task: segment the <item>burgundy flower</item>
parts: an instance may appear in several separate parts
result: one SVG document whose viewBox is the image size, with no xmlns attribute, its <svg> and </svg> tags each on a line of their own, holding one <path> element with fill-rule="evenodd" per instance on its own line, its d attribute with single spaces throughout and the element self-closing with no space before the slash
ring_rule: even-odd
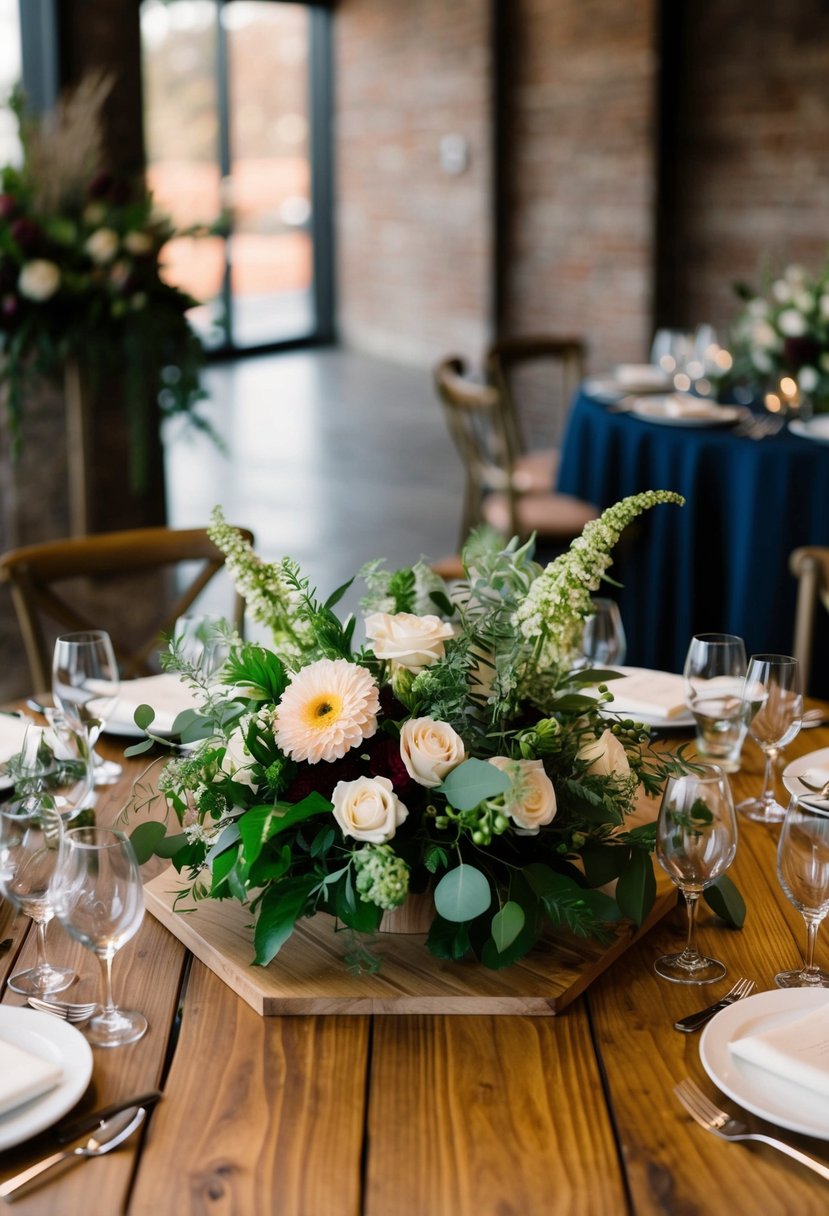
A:
<svg viewBox="0 0 829 1216">
<path fill-rule="evenodd" d="M 4 318 L 11 319 L 15 317 L 19 310 L 19 298 L 15 295 L 10 293 L 3 296 L 0 300 L 0 312 Z"/>
<path fill-rule="evenodd" d="M 97 174 L 89 184 L 88 189 L 89 196 L 94 199 L 104 199 L 108 197 L 113 185 L 113 177 L 108 171 L 102 171 Z"/>
<path fill-rule="evenodd" d="M 787 365 L 794 370 L 798 370 L 805 365 L 816 364 L 821 352 L 821 346 L 816 340 L 810 337 L 791 337 L 785 339 L 783 346 L 783 356 Z"/>
<path fill-rule="evenodd" d="M 12 220 L 18 209 L 17 199 L 11 194 L 5 193 L 0 195 L 0 218 L 7 220 Z"/>
<path fill-rule="evenodd" d="M 387 736 L 378 736 L 371 742 L 370 749 L 369 771 L 372 776 L 384 776 L 390 778 L 395 793 L 401 795 L 412 786 L 413 781 L 406 768 L 401 757 L 399 743 Z"/>
<path fill-rule="evenodd" d="M 39 225 L 32 220 L 25 217 L 21 217 L 13 222 L 10 227 L 10 235 L 24 253 L 31 254 L 38 252 L 43 244 L 43 234 Z"/>
<path fill-rule="evenodd" d="M 406 708 L 397 698 L 389 685 L 385 685 L 380 688 L 379 697 L 381 712 L 383 717 L 389 718 L 394 721 L 399 721 L 406 718 L 407 714 Z"/>
</svg>

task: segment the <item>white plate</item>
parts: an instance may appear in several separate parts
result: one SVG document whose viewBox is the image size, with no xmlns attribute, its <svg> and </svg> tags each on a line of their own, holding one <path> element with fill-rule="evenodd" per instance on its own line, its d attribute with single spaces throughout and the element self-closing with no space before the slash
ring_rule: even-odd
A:
<svg viewBox="0 0 829 1216">
<path fill-rule="evenodd" d="M 704 1029 L 699 1046 L 701 1062 L 711 1080 L 728 1096 L 747 1110 L 788 1130 L 829 1140 L 829 1098 L 732 1055 L 729 1046 L 731 1041 L 746 1034 L 766 1030 L 796 1018 L 829 1001 L 829 990 L 795 989 L 776 989 L 746 998 L 727 1007 L 715 1016 Z"/>
<path fill-rule="evenodd" d="M 829 779 L 829 748 L 824 748 L 800 757 L 790 762 L 785 769 L 782 776 L 783 784 L 789 793 L 822 809 L 829 807 L 829 800 L 823 799 L 816 799 L 813 791 L 809 789 L 798 779 L 801 774 L 805 774 L 811 769 L 821 770 L 826 773 Z"/>
<path fill-rule="evenodd" d="M 163 673 L 156 675 L 123 682 L 120 688 L 119 700 L 107 720 L 103 733 L 129 738 L 144 738 L 144 733 L 134 723 L 134 712 L 140 704 L 148 704 L 156 710 L 157 721 L 152 724 L 153 733 L 163 736 L 170 734 L 173 721 L 180 711 L 190 708 L 196 708 L 197 704 L 191 692 L 174 673 Z"/>
<path fill-rule="evenodd" d="M 604 401 L 615 402 L 632 394 L 639 394 L 658 393 L 663 395 L 671 386 L 669 381 L 657 384 L 653 384 L 642 382 L 632 385 L 623 383 L 617 378 L 610 376 L 592 377 L 584 381 L 582 387 L 584 393 L 588 396 Z"/>
<path fill-rule="evenodd" d="M 19 1144 L 55 1123 L 77 1103 L 84 1093 L 92 1076 L 93 1058 L 91 1047 L 79 1030 L 52 1015 L 35 1011 L 25 1007 L 0 1006 L 0 1037 L 46 1060 L 60 1065 L 63 1069 L 63 1079 L 59 1085 L 47 1093 L 0 1116 L 0 1151 Z"/>
<path fill-rule="evenodd" d="M 0 791 L 12 788 L 14 781 L 6 774 L 5 765 L 10 758 L 21 751 L 26 728 L 30 723 L 30 719 L 9 714 L 0 714 Z"/>
<path fill-rule="evenodd" d="M 737 407 L 713 405 L 703 413 L 670 413 L 666 409 L 664 396 L 649 398 L 638 398 L 631 406 L 628 412 L 633 416 L 649 422 L 668 426 L 691 427 L 732 426 L 742 417 L 742 410 Z"/>
<path fill-rule="evenodd" d="M 829 443 L 829 415 L 822 415 L 806 421 L 799 419 L 793 419 L 788 424 L 789 430 L 794 434 L 803 438 L 822 443 Z"/>
<path fill-rule="evenodd" d="M 693 716 L 688 710 L 669 718 L 662 714 L 652 714 L 644 712 L 633 713 L 628 711 L 615 709 L 612 703 L 605 705 L 602 709 L 602 716 L 626 719 L 631 717 L 645 725 L 663 729 L 669 729 L 672 727 L 683 728 L 695 725 Z M 613 665 L 607 669 L 619 672 L 623 676 L 653 671 L 646 669 L 640 667 Z M 609 691 L 613 690 L 612 680 L 608 685 Z M 663 674 L 655 671 L 654 674 Z"/>
</svg>

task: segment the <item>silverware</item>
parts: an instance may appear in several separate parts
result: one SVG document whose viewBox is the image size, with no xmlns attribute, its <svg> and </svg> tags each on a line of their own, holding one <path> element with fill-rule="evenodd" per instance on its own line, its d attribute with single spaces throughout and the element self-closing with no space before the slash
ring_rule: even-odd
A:
<svg viewBox="0 0 829 1216">
<path fill-rule="evenodd" d="M 682 1032 L 689 1033 L 698 1030 L 722 1009 L 749 995 L 755 987 L 755 982 L 746 978 L 740 978 L 722 998 L 701 1010 L 685 1017 L 674 1023 L 674 1028 Z"/>
<path fill-rule="evenodd" d="M 133 1107 L 128 1108 L 103 1124 L 84 1144 L 72 1150 L 55 1153 L 16 1175 L 0 1186 L 0 1197 L 11 1201 L 24 1189 L 28 1190 L 31 1184 L 62 1163 L 101 1156 L 116 1148 L 133 1134 L 143 1122 L 147 1111 L 142 1107 Z"/>
<path fill-rule="evenodd" d="M 45 714 L 48 707 L 33 697 L 29 697 L 25 702 L 27 707 L 37 713 L 41 714 Z"/>
<path fill-rule="evenodd" d="M 163 1095 L 160 1090 L 154 1090 L 128 1098 L 78 1117 L 60 1126 L 54 1135 L 59 1144 L 68 1144 L 82 1136 L 98 1129 L 108 1120 L 130 1107 L 139 1107 L 148 1108 L 162 1099 Z"/>
<path fill-rule="evenodd" d="M 816 708 L 805 711 L 802 716 L 801 725 L 801 729 L 810 729 L 824 725 L 827 719 L 824 711 Z"/>
<path fill-rule="evenodd" d="M 784 1142 L 763 1134 L 749 1132 L 746 1124 L 734 1119 L 708 1099 L 691 1080 L 685 1079 L 675 1087 L 674 1092 L 685 1109 L 700 1126 L 722 1139 L 736 1141 L 749 1140 L 762 1142 L 775 1148 L 811 1169 L 823 1178 L 829 1181 L 829 1167 Z"/>
<path fill-rule="evenodd" d="M 80 1023 L 89 1019 L 98 1007 L 97 1002 L 71 1002 L 56 1000 L 47 1000 L 30 995 L 27 1002 L 33 1009 L 53 1015 L 74 1024 Z"/>
<path fill-rule="evenodd" d="M 816 798 L 824 798 L 829 797 L 829 780 L 821 784 L 815 784 L 809 781 L 804 776 L 800 775 L 796 779 L 804 786 L 813 793 Z"/>
</svg>

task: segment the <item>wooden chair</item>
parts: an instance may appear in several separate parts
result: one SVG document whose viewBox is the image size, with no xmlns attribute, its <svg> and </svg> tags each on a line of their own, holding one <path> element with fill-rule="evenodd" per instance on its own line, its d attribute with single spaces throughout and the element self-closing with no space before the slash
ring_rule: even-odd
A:
<svg viewBox="0 0 829 1216">
<path fill-rule="evenodd" d="M 790 557 L 790 570 L 799 581 L 794 633 L 793 652 L 800 665 L 804 692 L 806 691 L 811 667 L 815 622 L 815 609 L 820 602 L 829 613 L 829 547 L 802 547 L 793 551 Z"/>
<path fill-rule="evenodd" d="M 558 469 L 559 448 L 533 448 L 527 445 L 520 406 L 522 383 L 529 396 L 536 386 L 526 381 L 526 374 L 536 372 L 536 382 L 544 374 L 543 393 L 536 388 L 536 395 L 541 396 L 550 415 L 548 421 L 557 436 L 561 431 L 572 396 L 585 376 L 586 346 L 580 338 L 534 335 L 504 338 L 489 346 L 486 356 L 485 365 L 487 380 L 501 392 L 506 425 L 509 429 L 515 457 L 515 482 L 526 492 L 542 492 L 552 490 Z"/>
<path fill-rule="evenodd" d="M 554 493 L 549 486 L 543 492 L 528 490 L 524 480 L 516 478 L 515 436 L 504 409 L 501 392 L 495 385 L 476 383 L 467 376 L 464 360 L 451 356 L 440 363 L 434 373 L 436 390 L 443 405 L 450 433 L 463 462 L 466 476 L 460 542 L 462 546 L 471 528 L 486 522 L 507 538 L 515 535 L 524 539 L 535 531 L 539 540 L 557 546 L 567 545 L 598 512 L 595 507 L 571 496 Z"/>
<path fill-rule="evenodd" d="M 36 544 L 12 550 L 0 558 L 0 583 L 9 585 L 35 689 L 43 692 L 51 687 L 51 662 L 54 637 L 47 632 L 47 624 L 59 633 L 104 627 L 111 634 L 122 675 L 127 678 L 152 673 L 150 658 L 159 647 L 160 634 L 170 632 L 177 618 L 185 613 L 224 564 L 224 554 L 212 542 L 204 529 L 174 530 L 160 527 L 91 535 Z M 198 562 L 195 575 L 188 569 L 185 587 L 171 586 L 176 567 Z M 236 594 L 232 619 L 241 632 L 245 602 Z M 243 535 L 252 542 L 252 532 L 241 528 Z"/>
</svg>

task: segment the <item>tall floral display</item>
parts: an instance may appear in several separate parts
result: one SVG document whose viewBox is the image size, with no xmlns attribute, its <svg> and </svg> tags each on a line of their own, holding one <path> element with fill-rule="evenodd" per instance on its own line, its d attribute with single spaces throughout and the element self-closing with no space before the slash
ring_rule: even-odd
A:
<svg viewBox="0 0 829 1216">
<path fill-rule="evenodd" d="M 582 670 L 576 662 L 582 625 L 621 531 L 641 510 L 682 499 L 663 490 L 626 499 L 589 524 L 567 553 L 543 569 L 531 560 L 531 548 L 473 533 L 462 555 L 468 579 L 449 587 L 423 563 L 392 573 L 376 562 L 363 569 L 365 645 L 354 647 L 355 619 L 340 620 L 334 610 L 346 588 L 320 603 L 292 560 L 265 564 L 216 509 L 211 528 L 255 620 L 271 628 L 275 649 L 236 642 L 217 687 L 173 651 L 169 662 L 200 691 L 203 709 L 183 715 L 175 729 L 197 746 L 166 763 L 158 787 L 180 826 L 174 831 L 157 820 L 137 826 L 132 836 L 142 859 L 156 852 L 172 860 L 182 879 L 181 893 L 201 898 L 241 900 L 255 913 L 255 959 L 263 965 L 275 956 L 300 918 L 327 911 L 351 929 L 373 933 L 385 911 L 401 905 L 410 893 L 433 889 L 435 909 L 426 944 L 441 958 L 459 959 L 471 953 L 489 967 L 502 968 L 529 952 L 549 924 L 599 936 L 622 914 L 641 922 L 654 900 L 653 826 L 628 826 L 639 786 L 652 793 L 681 761 L 650 750 L 648 728 L 612 713 L 612 673 Z M 152 746 L 152 710 L 144 706 L 135 717 L 151 736 L 137 751 Z M 598 889 L 616 878 L 615 898 Z"/>
</svg>

